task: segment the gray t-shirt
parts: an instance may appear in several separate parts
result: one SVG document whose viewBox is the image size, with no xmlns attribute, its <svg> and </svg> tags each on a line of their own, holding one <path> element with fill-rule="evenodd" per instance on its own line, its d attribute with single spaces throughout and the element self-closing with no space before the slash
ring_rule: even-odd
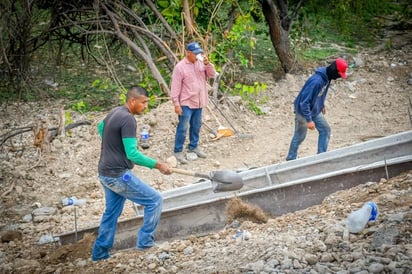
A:
<svg viewBox="0 0 412 274">
<path fill-rule="evenodd" d="M 127 158 L 122 139 L 125 138 L 136 138 L 136 133 L 137 125 L 134 117 L 125 106 L 120 106 L 113 109 L 106 117 L 103 121 L 104 125 L 101 147 L 101 151 L 98 169 L 99 174 L 108 177 L 120 177 L 127 169 L 133 169 L 134 163 Z"/>
</svg>

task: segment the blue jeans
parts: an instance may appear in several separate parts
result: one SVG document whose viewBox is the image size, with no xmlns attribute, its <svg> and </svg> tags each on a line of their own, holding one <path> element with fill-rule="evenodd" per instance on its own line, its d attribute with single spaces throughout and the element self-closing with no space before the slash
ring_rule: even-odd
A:
<svg viewBox="0 0 412 274">
<path fill-rule="evenodd" d="M 138 231 L 136 243 L 136 248 L 148 248 L 154 246 L 154 233 L 159 222 L 161 214 L 163 201 L 160 193 L 150 186 L 145 183 L 137 177 L 130 171 L 125 172 L 131 177 L 128 181 L 122 180 L 123 176 L 116 178 L 107 177 L 99 175 L 99 179 L 104 188 L 105 196 L 105 210 L 102 217 L 97 237 L 92 250 L 92 261 L 110 258 L 109 250 L 113 245 L 118 219 L 122 212 L 126 199 L 144 206 L 143 224 Z"/>
<path fill-rule="evenodd" d="M 287 161 L 297 159 L 297 152 L 300 145 L 304 140 L 306 136 L 307 132 L 307 122 L 305 118 L 296 112 L 295 117 L 295 125 L 294 134 L 290 144 L 289 152 L 286 158 Z M 330 139 L 331 129 L 324 116 L 321 112 L 320 114 L 313 118 L 315 126 L 319 133 L 318 142 L 318 147 L 317 154 L 322 153 L 327 151 L 328 145 Z"/>
<path fill-rule="evenodd" d="M 175 143 L 174 152 L 182 152 L 183 148 L 186 138 L 186 134 L 190 124 L 189 135 L 189 141 L 188 148 L 189 150 L 194 149 L 198 146 L 199 134 L 202 122 L 202 108 L 196 109 L 192 109 L 186 106 L 182 106 L 182 113 L 179 117 L 179 121 L 177 127 L 175 137 Z"/>
</svg>

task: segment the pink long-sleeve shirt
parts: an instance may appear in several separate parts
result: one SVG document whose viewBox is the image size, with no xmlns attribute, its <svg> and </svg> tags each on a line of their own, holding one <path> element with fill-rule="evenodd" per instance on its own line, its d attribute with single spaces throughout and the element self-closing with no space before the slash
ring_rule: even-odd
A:
<svg viewBox="0 0 412 274">
<path fill-rule="evenodd" d="M 171 98 L 174 106 L 186 106 L 190 108 L 202 108 L 206 106 L 208 101 L 207 80 L 209 78 L 215 78 L 216 72 L 213 64 L 205 65 L 197 59 L 195 63 L 191 63 L 186 57 L 175 66 L 173 71 L 171 85 Z"/>
</svg>

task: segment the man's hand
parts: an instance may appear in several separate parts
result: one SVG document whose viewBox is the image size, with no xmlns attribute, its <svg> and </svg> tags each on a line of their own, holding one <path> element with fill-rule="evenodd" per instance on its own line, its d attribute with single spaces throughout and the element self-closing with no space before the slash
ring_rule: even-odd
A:
<svg viewBox="0 0 412 274">
<path fill-rule="evenodd" d="M 326 114 L 326 108 L 325 106 L 322 110 L 322 113 L 325 114 Z"/>
<path fill-rule="evenodd" d="M 307 123 L 307 127 L 308 129 L 313 130 L 315 129 L 315 123 L 312 121 L 308 122 Z"/>
<path fill-rule="evenodd" d="M 204 65 L 208 65 L 209 64 L 209 60 L 207 56 L 205 54 L 203 57 L 203 61 Z"/>
<path fill-rule="evenodd" d="M 163 174 L 167 175 L 172 174 L 172 172 L 168 164 L 164 163 L 157 162 L 155 168 L 157 169 Z"/>
<path fill-rule="evenodd" d="M 175 113 L 180 116 L 182 114 L 182 110 L 181 106 L 175 106 Z"/>
</svg>

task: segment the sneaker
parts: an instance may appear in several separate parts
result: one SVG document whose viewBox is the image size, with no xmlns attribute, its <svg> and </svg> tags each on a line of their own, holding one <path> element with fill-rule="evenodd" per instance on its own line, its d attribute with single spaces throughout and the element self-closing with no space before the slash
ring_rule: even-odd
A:
<svg viewBox="0 0 412 274">
<path fill-rule="evenodd" d="M 206 158 L 206 154 L 201 150 L 198 147 L 194 149 L 189 149 L 189 152 L 195 153 L 199 158 Z"/>
<path fill-rule="evenodd" d="M 175 152 L 174 155 L 178 162 L 182 164 L 187 164 L 188 162 L 185 158 L 183 154 L 183 152 Z"/>
</svg>

